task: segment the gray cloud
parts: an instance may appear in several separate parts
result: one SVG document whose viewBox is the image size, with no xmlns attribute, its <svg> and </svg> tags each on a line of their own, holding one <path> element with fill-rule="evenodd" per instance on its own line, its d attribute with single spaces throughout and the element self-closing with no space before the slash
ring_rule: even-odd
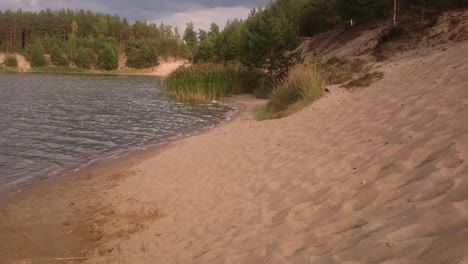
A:
<svg viewBox="0 0 468 264">
<path fill-rule="evenodd" d="M 271 0 L 174 0 L 101 0 L 0 0 L 0 10 L 4 10 L 8 9 L 15 10 L 21 9 L 25 11 L 36 11 L 48 8 L 54 10 L 65 8 L 76 10 L 82 9 L 111 14 L 117 14 L 122 17 L 125 17 L 132 21 L 137 20 L 143 20 L 155 22 L 164 22 L 170 25 L 177 26 L 182 31 L 185 27 L 185 23 L 192 20 L 197 27 L 206 29 L 210 22 L 214 21 L 222 27 L 228 19 L 239 18 L 245 18 L 248 14 L 249 10 L 255 7 L 266 5 Z"/>
<path fill-rule="evenodd" d="M 15 10 L 21 8 L 24 10 L 38 10 L 47 8 L 54 9 L 68 8 L 73 9 L 88 9 L 94 11 L 104 12 L 114 14 L 118 14 L 133 20 L 138 19 L 144 20 L 145 19 L 150 20 L 157 19 L 161 16 L 176 13 L 194 11 L 219 7 L 240 7 L 251 8 L 267 4 L 269 0 L 252 0 L 254 1 L 242 0 L 238 1 L 234 0 L 155 0 L 116 0 L 112 1 L 108 0 L 0 0 L 0 10 L 10 9 Z"/>
</svg>

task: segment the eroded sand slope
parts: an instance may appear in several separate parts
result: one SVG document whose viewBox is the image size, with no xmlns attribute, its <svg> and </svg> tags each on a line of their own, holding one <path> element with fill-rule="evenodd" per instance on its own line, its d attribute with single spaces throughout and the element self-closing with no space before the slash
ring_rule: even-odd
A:
<svg viewBox="0 0 468 264">
<path fill-rule="evenodd" d="M 415 56 L 384 63 L 379 70 L 385 71 L 385 78 L 368 88 L 349 93 L 342 88 L 331 87 L 331 93 L 304 110 L 284 119 L 260 122 L 255 120 L 255 114 L 265 103 L 247 98 L 240 98 L 247 109 L 235 121 L 209 132 L 171 144 L 165 150 L 133 167 L 130 176 L 111 186 L 105 186 L 95 203 L 100 209 L 86 222 L 99 234 L 97 248 L 88 254 L 90 263 L 462 263 L 468 261 L 468 42 L 455 44 L 444 51 L 434 50 L 421 57 Z"/>
</svg>

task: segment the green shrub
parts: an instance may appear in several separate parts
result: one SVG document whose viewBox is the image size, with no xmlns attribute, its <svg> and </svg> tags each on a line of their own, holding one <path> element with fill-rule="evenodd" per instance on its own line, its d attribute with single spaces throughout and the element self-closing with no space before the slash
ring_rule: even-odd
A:
<svg viewBox="0 0 468 264">
<path fill-rule="evenodd" d="M 15 55 L 10 55 L 10 54 L 6 56 L 5 59 L 4 63 L 6 67 L 9 67 L 14 68 L 18 67 L 18 65 L 17 60 Z"/>
<path fill-rule="evenodd" d="M 50 54 L 52 63 L 56 66 L 60 66 L 64 67 L 69 66 L 69 62 L 68 60 L 65 56 L 63 52 L 59 47 L 57 44 L 54 44 L 50 50 Z"/>
<path fill-rule="evenodd" d="M 252 93 L 259 87 L 263 85 L 265 76 L 262 72 L 248 69 L 238 64 L 230 64 L 226 65 L 214 64 L 196 64 L 189 67 L 182 67 L 170 75 L 167 79 L 166 84 L 168 89 L 174 96 L 180 100 L 189 101 L 205 101 L 227 96 L 231 94 Z"/>
<path fill-rule="evenodd" d="M 36 41 L 33 45 L 31 51 L 31 56 L 30 54 L 31 62 L 31 67 L 42 67 L 47 65 L 47 61 L 44 55 L 44 49 L 40 41 Z"/>
<path fill-rule="evenodd" d="M 98 55 L 98 65 L 100 69 L 107 70 L 113 70 L 118 68 L 119 58 L 118 50 L 117 49 L 114 45 L 107 43 L 105 43 L 103 48 L 99 50 Z"/>
<path fill-rule="evenodd" d="M 144 45 L 139 48 L 131 48 L 127 55 L 127 61 L 126 63 L 128 67 L 141 69 L 142 68 L 147 68 L 158 65 L 158 55 L 155 49 L 155 48 L 147 46 L 148 45 Z"/>
<path fill-rule="evenodd" d="M 272 92 L 267 106 L 266 115 L 269 118 L 276 118 L 285 116 L 299 109 L 309 103 L 319 98 L 323 93 L 323 82 L 320 77 L 316 64 L 311 64 L 305 65 L 301 64 L 292 69 L 289 74 L 287 79 L 276 88 Z"/>
<path fill-rule="evenodd" d="M 74 63 L 75 63 L 77 67 L 85 69 L 90 69 L 95 62 L 95 55 L 92 49 L 90 48 L 85 48 L 82 47 L 78 48 L 75 54 L 75 56 Z"/>
</svg>

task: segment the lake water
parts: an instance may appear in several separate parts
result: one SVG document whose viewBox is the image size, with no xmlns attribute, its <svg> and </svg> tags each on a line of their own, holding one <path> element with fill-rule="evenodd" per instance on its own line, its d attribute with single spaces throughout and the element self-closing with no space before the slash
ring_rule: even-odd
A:
<svg viewBox="0 0 468 264">
<path fill-rule="evenodd" d="M 231 110 L 226 107 L 213 104 L 204 104 L 192 105 L 177 102 L 170 98 L 161 86 L 159 79 L 150 77 L 105 76 L 14 74 L 0 73 L 0 194 L 11 193 L 40 180 L 80 168 L 95 161 L 112 158 L 131 150 L 159 144 L 182 137 L 226 120 Z"/>
</svg>

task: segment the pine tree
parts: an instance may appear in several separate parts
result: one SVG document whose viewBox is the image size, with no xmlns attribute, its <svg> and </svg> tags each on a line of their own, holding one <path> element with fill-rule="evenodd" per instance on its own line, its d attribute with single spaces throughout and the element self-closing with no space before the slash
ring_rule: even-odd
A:
<svg viewBox="0 0 468 264">
<path fill-rule="evenodd" d="M 290 67 L 300 59 L 298 53 L 293 51 L 298 46 L 298 42 L 294 27 L 286 17 L 282 10 L 270 7 L 265 10 L 253 10 L 250 15 L 245 25 L 241 59 L 244 64 L 250 67 L 263 69 L 267 70 L 272 83 L 276 83 L 282 80 L 286 75 Z"/>
<path fill-rule="evenodd" d="M 190 22 L 186 24 L 187 26 L 184 33 L 183 39 L 193 55 L 197 52 L 196 51 L 198 43 L 197 39 L 197 35 L 194 28 L 194 24 L 191 22 Z"/>
<path fill-rule="evenodd" d="M 212 22 L 210 25 L 210 29 L 209 33 L 208 33 L 210 37 L 217 37 L 220 33 L 220 31 L 219 27 L 216 23 Z"/>
<path fill-rule="evenodd" d="M 72 29 L 71 36 L 71 37 L 75 37 L 75 36 L 78 31 L 78 23 L 74 20 L 73 19 L 71 26 L 71 31 Z"/>
<path fill-rule="evenodd" d="M 203 63 L 216 61 L 215 60 L 214 45 L 211 37 L 206 37 L 201 41 L 197 51 L 194 57 L 194 63 Z"/>
<path fill-rule="evenodd" d="M 68 66 L 69 64 L 68 60 L 67 59 L 64 55 L 62 49 L 55 43 L 53 43 L 51 48 L 50 49 L 50 57 L 53 64 L 57 66 Z"/>
<path fill-rule="evenodd" d="M 387 3 L 381 0 L 336 0 L 338 14 L 345 20 L 351 20 L 355 21 L 359 23 L 363 23 L 380 17 L 383 15 L 383 11 L 387 8 L 383 8 Z"/>
</svg>

